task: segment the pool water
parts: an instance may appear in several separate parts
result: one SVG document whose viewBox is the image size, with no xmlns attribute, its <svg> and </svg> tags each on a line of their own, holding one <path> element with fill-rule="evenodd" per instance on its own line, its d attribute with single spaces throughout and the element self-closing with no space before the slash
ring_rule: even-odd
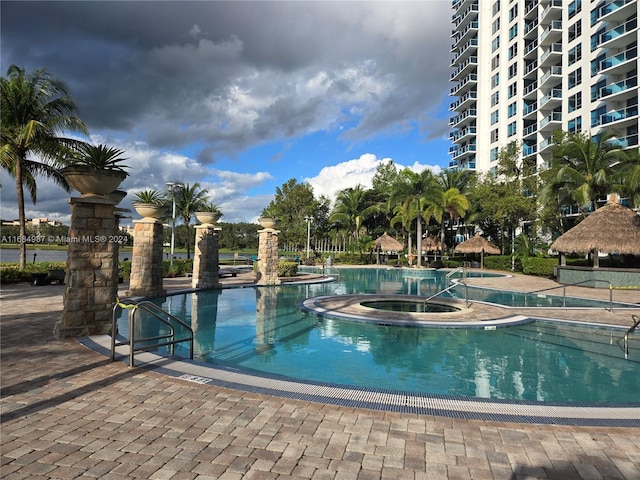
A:
<svg viewBox="0 0 640 480">
<path fill-rule="evenodd" d="M 337 282 L 320 284 L 199 291 L 191 294 L 171 296 L 157 301 L 167 310 L 191 324 L 195 332 L 195 359 L 212 364 L 237 368 L 264 374 L 326 383 L 386 390 L 469 396 L 484 398 L 554 402 L 637 403 L 640 395 L 640 334 L 631 335 L 629 360 L 625 360 L 622 339 L 625 330 L 537 320 L 525 325 L 498 328 L 494 330 L 399 327 L 347 321 L 303 312 L 296 306 L 301 299 L 323 295 L 373 293 L 393 293 L 406 294 L 419 289 L 424 296 L 433 283 L 444 283 L 442 278 L 428 280 L 403 277 L 401 270 L 361 269 L 343 269 Z M 149 336 L 160 333 L 147 321 L 139 334 Z M 176 354 L 188 357 L 188 351 L 185 344 L 177 348 Z M 127 327 L 124 314 L 118 327 L 126 334 Z"/>
</svg>

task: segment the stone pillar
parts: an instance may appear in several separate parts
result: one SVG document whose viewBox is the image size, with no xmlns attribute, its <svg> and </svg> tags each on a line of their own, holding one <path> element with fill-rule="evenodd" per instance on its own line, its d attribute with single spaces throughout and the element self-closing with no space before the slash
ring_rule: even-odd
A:
<svg viewBox="0 0 640 480">
<path fill-rule="evenodd" d="M 204 224 L 195 226 L 195 242 L 192 279 L 191 288 L 212 288 L 220 286 L 219 279 L 219 252 L 217 228 L 207 224 Z"/>
<path fill-rule="evenodd" d="M 259 236 L 259 240 L 256 285 L 279 285 L 280 281 L 278 274 L 278 231 L 271 228 L 267 228 L 258 231 Z"/>
<path fill-rule="evenodd" d="M 262 353 L 271 349 L 276 343 L 276 323 L 278 299 L 278 288 L 256 288 L 256 323 L 255 352 Z"/>
<path fill-rule="evenodd" d="M 163 287 L 163 224 L 159 221 L 148 217 L 141 220 L 134 220 L 134 239 L 129 290 L 127 294 L 131 296 L 156 297 L 165 295 L 166 291 Z"/>
<path fill-rule="evenodd" d="M 117 292 L 118 272 L 117 258 L 118 252 L 116 221 L 114 213 L 115 203 L 108 199 L 93 196 L 84 198 L 73 197 L 69 199 L 71 210 L 71 226 L 69 231 L 63 313 L 62 318 L 55 326 L 54 332 L 57 338 L 76 337 L 109 333 L 111 328 L 112 314 Z"/>
</svg>

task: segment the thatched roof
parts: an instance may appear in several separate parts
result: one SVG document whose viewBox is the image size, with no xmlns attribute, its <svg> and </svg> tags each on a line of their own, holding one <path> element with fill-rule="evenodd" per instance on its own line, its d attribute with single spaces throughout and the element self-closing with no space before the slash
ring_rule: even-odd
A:
<svg viewBox="0 0 640 480">
<path fill-rule="evenodd" d="M 611 253 L 640 255 L 640 216 L 632 210 L 617 203 L 609 203 L 593 212 L 578 224 L 562 235 L 551 245 L 551 249 L 563 253 L 575 253 L 584 254 L 595 251 L 606 253 Z"/>
<path fill-rule="evenodd" d="M 475 236 L 457 245 L 454 250 L 455 253 L 476 253 L 499 254 L 501 253 L 499 248 L 478 234 L 475 235 Z"/>
<path fill-rule="evenodd" d="M 424 240 L 422 244 L 422 247 L 424 251 L 440 251 L 442 250 L 441 246 L 440 241 L 430 236 L 427 236 Z"/>
<path fill-rule="evenodd" d="M 383 250 L 381 251 L 399 252 L 404 249 L 404 245 L 398 241 L 391 237 L 385 232 L 384 234 L 376 239 L 375 242 L 376 249 Z"/>
</svg>

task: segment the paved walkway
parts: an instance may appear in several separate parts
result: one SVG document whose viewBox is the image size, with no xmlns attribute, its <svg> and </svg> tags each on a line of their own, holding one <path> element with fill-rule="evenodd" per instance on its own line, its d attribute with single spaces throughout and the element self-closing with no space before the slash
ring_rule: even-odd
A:
<svg viewBox="0 0 640 480">
<path fill-rule="evenodd" d="M 71 340 L 58 340 L 53 337 L 53 325 L 61 315 L 63 286 L 30 287 L 23 285 L 1 287 L 0 349 L 2 398 L 1 478 L 95 478 L 116 479 L 139 478 L 162 479 L 474 479 L 640 479 L 640 428 L 585 427 L 504 423 L 367 410 L 286 399 L 183 381 L 146 370 L 115 363 Z M 509 281 L 509 289 L 533 290 L 546 281 L 519 276 Z M 638 292 L 614 292 L 615 300 L 632 300 L 638 301 Z M 179 279 L 164 282 L 167 289 L 186 288 L 189 283 Z M 602 293 L 588 288 L 586 297 Z M 232 277 L 228 282 L 240 282 L 242 278 Z"/>
</svg>

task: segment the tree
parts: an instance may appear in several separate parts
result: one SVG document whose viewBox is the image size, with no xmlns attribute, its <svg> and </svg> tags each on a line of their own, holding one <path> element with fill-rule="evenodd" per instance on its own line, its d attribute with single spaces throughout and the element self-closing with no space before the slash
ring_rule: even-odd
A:
<svg viewBox="0 0 640 480">
<path fill-rule="evenodd" d="M 307 240 L 307 224 L 304 217 L 313 219 L 311 226 L 312 232 L 326 234 L 328 230 L 328 220 L 329 201 L 326 197 L 322 197 L 318 201 L 314 196 L 312 187 L 307 183 L 298 183 L 296 179 L 292 178 L 276 189 L 275 197 L 263 211 L 261 216 L 275 218 L 278 222 L 278 229 L 281 230 L 280 239 L 285 245 L 289 245 L 298 250 L 302 251 Z"/>
<path fill-rule="evenodd" d="M 435 218 L 440 224 L 441 253 L 444 255 L 446 248 L 446 240 L 445 236 L 446 230 L 446 222 L 447 218 L 452 222 L 458 218 L 463 217 L 470 206 L 469 200 L 458 189 L 454 187 L 444 190 L 443 185 L 447 185 L 447 183 L 438 181 L 439 188 L 433 190 L 426 200 L 426 207 L 423 215 L 428 218 L 431 217 Z"/>
<path fill-rule="evenodd" d="M 364 233 L 362 230 L 363 222 L 367 215 L 367 210 L 369 206 L 366 201 L 366 190 L 360 185 L 353 188 L 347 188 L 337 193 L 335 206 L 329 218 L 330 222 L 341 226 L 347 230 L 355 240 Z"/>
<path fill-rule="evenodd" d="M 2 146 L 0 148 L 0 160 L 2 167 L 15 179 L 20 236 L 24 236 L 26 222 L 24 196 L 24 187 L 28 190 L 34 205 L 37 199 L 36 176 L 43 176 L 57 183 L 68 191 L 69 187 L 57 169 L 56 160 L 70 147 L 81 142 L 60 136 L 67 131 L 88 134 L 87 126 L 76 116 L 76 106 L 63 82 L 52 77 L 43 69 L 28 73 L 13 64 L 8 70 L 6 78 L 0 79 L 1 129 Z M 26 262 L 26 243 L 20 242 L 19 269 L 24 270 Z"/>
<path fill-rule="evenodd" d="M 597 199 L 602 198 L 613 191 L 615 180 L 615 166 L 626 161 L 628 157 L 619 145 L 612 141 L 614 133 L 603 131 L 594 138 L 589 133 L 569 133 L 560 131 L 555 134 L 555 144 L 551 169 L 553 173 L 552 182 L 545 193 L 546 196 L 558 194 L 561 203 L 569 202 L 577 205 L 585 212 L 598 209 Z"/>
<path fill-rule="evenodd" d="M 421 267 L 422 239 L 422 215 L 423 211 L 422 207 L 425 196 L 436 188 L 432 172 L 426 169 L 419 173 L 414 172 L 407 168 L 400 172 L 390 197 L 390 201 L 392 205 L 398 205 L 406 202 L 415 203 L 416 208 L 417 230 L 416 238 L 417 258 L 417 266 Z M 408 206 L 404 208 L 412 208 Z"/>
<path fill-rule="evenodd" d="M 394 208 L 393 212 L 395 215 L 390 221 L 391 227 L 400 222 L 404 231 L 406 231 L 408 239 L 408 251 L 409 255 L 412 255 L 412 245 L 411 226 L 413 221 L 417 216 L 415 202 L 408 198 L 404 203 L 397 204 Z"/>
<path fill-rule="evenodd" d="M 192 242 L 192 236 L 190 232 L 190 225 L 192 216 L 196 211 L 200 211 L 208 202 L 208 189 L 201 188 L 200 183 L 196 182 L 191 185 L 187 183 L 182 185 L 174 191 L 176 204 L 176 213 L 183 221 L 187 231 L 187 239 L 186 243 L 187 255 L 188 260 L 190 257 L 190 249 Z"/>
</svg>

